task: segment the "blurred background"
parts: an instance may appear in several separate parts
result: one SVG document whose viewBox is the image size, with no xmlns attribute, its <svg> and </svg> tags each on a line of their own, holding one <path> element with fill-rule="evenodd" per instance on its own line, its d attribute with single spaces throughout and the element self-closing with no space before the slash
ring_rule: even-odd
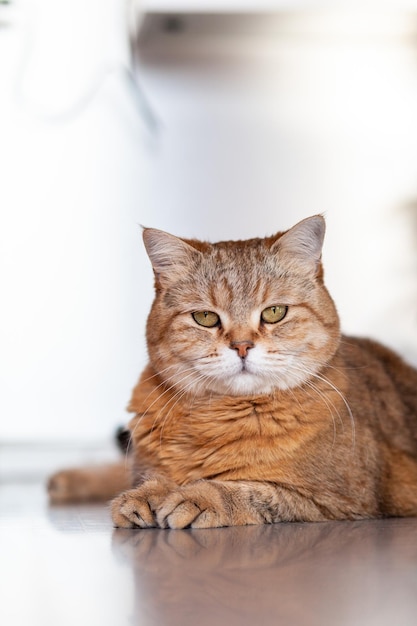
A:
<svg viewBox="0 0 417 626">
<path fill-rule="evenodd" d="M 152 226 L 183 236 L 212 240 L 269 235 L 315 213 L 325 213 L 328 226 L 324 255 L 327 284 L 337 304 L 345 332 L 379 338 L 417 365 L 417 1 L 366 2 L 273 0 L 142 0 L 0 0 L 0 476 L 17 476 L 24 471 L 37 475 L 58 464 L 109 455 L 114 428 L 128 419 L 124 408 L 146 358 L 144 335 L 146 317 L 152 298 L 152 273 L 142 245 L 140 225 Z"/>
</svg>

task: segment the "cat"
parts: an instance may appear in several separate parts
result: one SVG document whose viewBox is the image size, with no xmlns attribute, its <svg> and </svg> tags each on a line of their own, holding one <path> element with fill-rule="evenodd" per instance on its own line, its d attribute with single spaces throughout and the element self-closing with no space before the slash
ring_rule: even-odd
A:
<svg viewBox="0 0 417 626">
<path fill-rule="evenodd" d="M 124 471 L 124 461 L 117 467 L 63 471 L 52 477 L 49 486 L 51 502 L 112 497 L 112 519 L 117 528 L 205 528 L 296 521 L 312 522 L 417 515 L 417 371 L 390 350 L 371 340 L 342 336 L 336 307 L 324 284 L 321 256 L 326 220 L 317 214 L 272 237 L 214 243 L 183 239 L 155 229 L 143 229 L 144 243 L 154 270 L 156 295 L 146 324 L 149 363 L 134 390 L 128 409 L 134 416 L 129 425 L 129 473 Z"/>
</svg>

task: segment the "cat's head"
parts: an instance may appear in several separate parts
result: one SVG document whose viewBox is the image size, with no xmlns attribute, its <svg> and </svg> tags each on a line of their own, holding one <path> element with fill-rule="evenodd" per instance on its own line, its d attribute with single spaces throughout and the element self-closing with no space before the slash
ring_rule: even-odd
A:
<svg viewBox="0 0 417 626">
<path fill-rule="evenodd" d="M 272 237 L 212 244 L 182 239 L 155 229 L 144 229 L 144 242 L 154 270 L 156 295 L 148 320 L 147 333 L 149 356 L 155 370 L 165 382 L 180 390 L 196 394 L 258 395 L 296 387 L 314 376 L 331 359 L 337 348 L 340 334 L 338 317 L 333 302 L 323 284 L 321 253 L 325 229 L 324 217 L 315 216 L 304 220 L 289 230 Z"/>
</svg>

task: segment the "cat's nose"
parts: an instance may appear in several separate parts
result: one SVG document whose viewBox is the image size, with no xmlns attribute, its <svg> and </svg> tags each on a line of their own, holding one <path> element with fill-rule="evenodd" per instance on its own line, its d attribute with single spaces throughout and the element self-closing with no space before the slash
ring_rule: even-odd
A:
<svg viewBox="0 0 417 626">
<path fill-rule="evenodd" d="M 246 340 L 244 341 L 233 341 L 229 344 L 231 349 L 235 349 L 238 353 L 239 357 L 243 359 L 247 356 L 248 350 L 254 347 L 254 345 L 255 345 L 253 341 Z"/>
</svg>

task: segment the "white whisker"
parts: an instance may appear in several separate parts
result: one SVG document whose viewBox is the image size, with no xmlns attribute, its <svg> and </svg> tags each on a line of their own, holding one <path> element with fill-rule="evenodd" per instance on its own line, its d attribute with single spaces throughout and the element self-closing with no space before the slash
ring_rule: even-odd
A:
<svg viewBox="0 0 417 626">
<path fill-rule="evenodd" d="M 164 418 L 164 420 L 161 426 L 160 441 L 160 446 L 162 445 L 163 433 L 165 426 L 167 421 L 171 415 L 174 408 L 182 399 L 186 394 L 189 388 L 190 388 L 194 385 L 194 381 L 192 381 L 182 389 L 179 390 L 170 400 L 170 401 L 176 398 L 176 400 L 172 406 L 169 409 Z M 206 379 L 205 375 L 201 374 L 196 380 L 196 382 L 201 382 L 199 381 Z M 158 418 L 160 414 L 169 403 L 168 401 L 165 406 L 159 413 Z"/>
<path fill-rule="evenodd" d="M 305 368 L 298 367 L 292 364 L 292 367 L 305 374 L 307 376 L 303 383 L 307 383 L 308 377 L 312 377 L 322 382 L 327 385 L 340 397 L 346 408 L 348 413 L 351 425 L 352 439 L 352 451 L 355 447 L 356 437 L 356 430 L 354 417 L 350 406 L 342 392 L 327 378 L 305 367 Z M 340 414 L 338 411 L 339 418 L 341 418 Z"/>
<path fill-rule="evenodd" d="M 127 448 L 125 454 L 125 465 L 127 466 L 128 459 L 128 455 L 130 451 L 130 445 L 133 439 L 133 436 L 136 430 L 140 423 L 145 417 L 149 412 L 154 405 L 166 394 L 176 387 L 173 385 L 168 385 L 166 389 L 152 402 L 140 416 L 137 420 L 135 424 L 134 428 L 131 432 Z M 163 379 L 161 383 L 151 390 L 144 400 L 142 404 L 146 405 L 147 400 L 160 388 L 165 386 L 169 381 L 173 379 L 175 375 L 168 377 L 164 380 Z M 191 377 L 194 370 L 192 366 L 183 371 L 186 372 L 192 372 L 186 378 Z M 165 368 L 164 372 L 165 371 L 170 368 Z M 154 377 L 149 377 L 148 381 L 149 380 Z"/>
</svg>

